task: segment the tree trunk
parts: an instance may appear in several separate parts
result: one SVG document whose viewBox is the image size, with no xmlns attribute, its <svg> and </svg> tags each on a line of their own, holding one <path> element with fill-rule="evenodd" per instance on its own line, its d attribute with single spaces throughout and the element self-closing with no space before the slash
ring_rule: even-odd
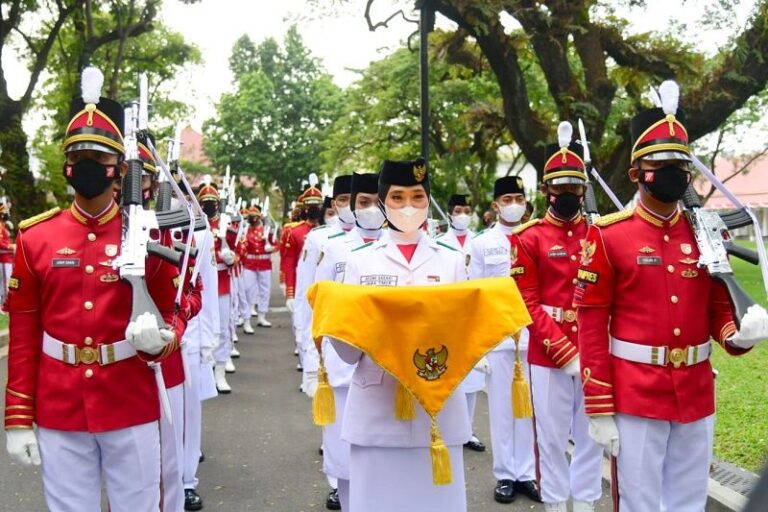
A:
<svg viewBox="0 0 768 512">
<path fill-rule="evenodd" d="M 4 170 L 2 186 L 12 204 L 11 217 L 15 224 L 20 220 L 37 214 L 43 211 L 46 207 L 45 195 L 36 188 L 34 179 L 29 167 L 29 155 L 27 147 L 28 138 L 22 127 L 22 111 L 20 102 L 12 100 L 7 96 L 0 99 L 0 167 Z"/>
</svg>

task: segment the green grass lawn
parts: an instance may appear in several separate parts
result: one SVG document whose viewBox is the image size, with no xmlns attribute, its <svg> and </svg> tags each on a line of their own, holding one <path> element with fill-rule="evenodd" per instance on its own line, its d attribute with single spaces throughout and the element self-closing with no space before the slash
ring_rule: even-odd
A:
<svg viewBox="0 0 768 512">
<path fill-rule="evenodd" d="M 768 343 L 763 343 L 744 356 L 740 357 L 730 357 L 722 350 L 715 350 L 712 361 L 713 366 L 720 372 L 717 378 L 717 416 L 714 451 L 716 456 L 756 472 L 763 466 L 768 448 Z M 759 268 L 755 266 L 737 259 L 732 259 L 735 274 L 742 286 L 753 299 L 768 309 L 768 303 Z M 755 242 L 743 242 L 744 246 L 755 249 Z"/>
<path fill-rule="evenodd" d="M 6 314 L 0 314 L 0 331 L 4 330 L 8 328 L 8 315 Z"/>
</svg>

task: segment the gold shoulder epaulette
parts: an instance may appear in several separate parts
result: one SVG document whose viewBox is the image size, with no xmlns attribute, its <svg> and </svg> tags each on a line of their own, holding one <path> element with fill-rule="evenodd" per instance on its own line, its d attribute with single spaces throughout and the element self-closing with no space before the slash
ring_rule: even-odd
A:
<svg viewBox="0 0 768 512">
<path fill-rule="evenodd" d="M 540 219 L 533 219 L 521 225 L 516 227 L 513 231 L 514 234 L 519 234 L 531 227 L 538 224 Z"/>
<path fill-rule="evenodd" d="M 54 217 L 62 211 L 58 206 L 47 211 L 34 216 L 24 220 L 19 223 L 19 229 L 23 231 L 35 225 Z"/>
<path fill-rule="evenodd" d="M 595 225 L 599 227 L 605 227 L 629 218 L 633 215 L 633 209 L 627 209 L 622 211 L 602 216 L 595 221 Z"/>
</svg>

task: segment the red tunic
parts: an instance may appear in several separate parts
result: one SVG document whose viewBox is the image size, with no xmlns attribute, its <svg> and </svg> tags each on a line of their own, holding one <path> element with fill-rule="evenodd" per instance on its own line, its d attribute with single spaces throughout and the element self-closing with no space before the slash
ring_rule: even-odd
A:
<svg viewBox="0 0 768 512">
<path fill-rule="evenodd" d="M 295 294 L 296 278 L 296 272 L 299 259 L 302 252 L 305 239 L 307 235 L 315 226 L 305 221 L 303 221 L 292 228 L 286 237 L 283 260 L 285 276 L 286 292 L 286 298 L 294 298 Z"/>
<path fill-rule="evenodd" d="M 111 265 L 120 248 L 122 227 L 120 209 L 114 204 L 98 218 L 86 218 L 74 206 L 19 233 L 13 278 L 10 284 L 10 336 L 5 424 L 6 429 L 31 427 L 33 423 L 46 428 L 70 431 L 101 432 L 124 428 L 157 420 L 160 414 L 158 396 L 153 372 L 146 363 L 152 356 L 143 354 L 103 366 L 97 364 L 67 364 L 42 353 L 43 331 L 63 342 L 76 345 L 79 349 L 113 343 L 124 339 L 131 312 L 132 295 L 131 288 Z M 179 274 L 176 268 L 155 258 L 147 258 L 146 285 L 166 323 L 174 330 L 177 340 L 182 338 L 185 322 L 174 311 L 175 283 Z M 178 349 L 178 342 L 174 341 L 156 359 L 163 359 Z"/>
<path fill-rule="evenodd" d="M 704 343 L 712 337 L 731 354 L 747 352 L 725 344 L 723 340 L 735 332 L 731 309 L 724 288 L 712 280 L 704 269 L 697 268 L 699 253 L 692 231 L 686 219 L 678 212 L 669 220 L 661 220 L 639 205 L 634 211 L 608 216 L 590 228 L 584 247 L 575 295 L 581 338 L 581 363 L 587 414 L 592 416 L 612 414 L 618 412 L 666 421 L 691 422 L 714 413 L 714 390 L 712 369 L 708 360 L 691 366 L 659 366 L 620 359 L 609 353 L 609 335 L 621 340 L 641 345 L 683 348 Z"/>
<path fill-rule="evenodd" d="M 0 221 L 0 263 L 4 264 L 7 263 L 13 263 L 14 252 L 11 239 L 10 234 L 4 222 Z"/>
<path fill-rule="evenodd" d="M 271 252 L 266 251 L 267 241 L 264 236 L 264 226 L 260 225 L 255 227 L 249 227 L 246 233 L 245 239 L 243 243 L 243 264 L 244 268 L 254 271 L 267 271 L 272 269 Z M 274 245 L 275 241 L 273 235 L 270 235 L 269 245 Z"/>
<path fill-rule="evenodd" d="M 561 221 L 548 212 L 543 219 L 529 222 L 520 228 L 511 248 L 512 262 L 512 274 L 515 278 L 533 321 L 529 328 L 530 337 L 528 355 L 529 363 L 541 366 L 562 368 L 578 356 L 578 335 L 575 314 L 572 307 L 573 287 L 578 267 L 578 257 L 581 247 L 580 243 L 586 234 L 586 224 L 581 216 L 571 222 Z M 542 306 L 556 308 L 558 312 L 554 316 Z"/>
<path fill-rule="evenodd" d="M 223 247 L 221 238 L 219 238 L 218 233 L 219 218 L 218 216 L 210 220 L 210 224 L 214 239 L 214 244 L 216 263 L 218 274 L 218 292 L 220 296 L 229 294 L 231 290 L 230 279 L 230 266 L 227 265 L 221 257 L 221 252 Z"/>
</svg>

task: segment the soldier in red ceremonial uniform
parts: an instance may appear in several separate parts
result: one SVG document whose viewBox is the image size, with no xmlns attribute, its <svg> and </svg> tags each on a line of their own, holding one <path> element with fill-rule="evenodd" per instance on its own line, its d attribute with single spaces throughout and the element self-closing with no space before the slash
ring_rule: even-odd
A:
<svg viewBox="0 0 768 512">
<path fill-rule="evenodd" d="M 225 233 L 220 232 L 219 202 L 220 198 L 217 190 L 212 184 L 208 183 L 202 186 L 197 194 L 202 208 L 208 217 L 215 242 L 215 253 L 218 276 L 219 310 L 219 342 L 214 351 L 215 362 L 214 371 L 218 391 L 223 394 L 231 393 L 232 389 L 226 379 L 226 364 L 230 357 L 233 345 L 231 322 L 231 287 L 230 276 L 231 268 L 236 262 L 236 256 L 233 250 L 229 247 L 225 238 Z"/>
<path fill-rule="evenodd" d="M 513 273 L 534 322 L 529 328 L 530 333 L 528 355 L 530 370 L 541 495 L 547 511 L 565 512 L 569 497 L 574 498 L 573 512 L 593 511 L 596 500 L 601 496 L 602 450 L 589 436 L 579 375 L 579 336 L 575 313 L 572 307 L 572 291 L 578 268 L 579 253 L 587 228 L 581 209 L 586 177 L 580 144 L 571 141 L 572 127 L 565 121 L 558 130 L 559 143 L 548 146 L 542 188 L 549 206 L 543 219 L 530 221 L 517 229 L 516 247 L 512 247 Z M 574 439 L 575 449 L 569 466 L 566 451 L 569 438 Z"/>
<path fill-rule="evenodd" d="M 248 211 L 247 217 L 249 226 L 246 232 L 242 252 L 243 256 L 244 278 L 243 283 L 245 289 L 249 315 L 245 321 L 244 332 L 252 334 L 254 332 L 251 324 L 250 313 L 251 306 L 255 305 L 258 316 L 257 321 L 257 326 L 271 328 L 271 323 L 266 320 L 266 314 L 268 310 L 271 287 L 272 264 L 271 259 L 276 241 L 272 233 L 267 240 L 265 234 L 265 229 L 262 223 L 262 212 L 258 206 L 253 206 Z"/>
<path fill-rule="evenodd" d="M 132 287 L 120 277 L 112 265 L 120 250 L 123 224 L 120 209 L 113 199 L 113 183 L 125 169 L 122 131 L 124 114 L 122 106 L 99 95 L 104 76 L 92 67 L 83 72 L 83 97 L 75 99 L 66 131 L 64 175 L 75 191 L 75 200 L 67 210 L 54 209 L 21 223 L 14 270 L 10 283 L 10 335 L 5 421 L 8 451 L 14 459 L 25 464 L 40 464 L 47 507 L 52 511 L 101 511 L 100 489 L 105 482 L 111 511 L 160 510 L 160 460 L 158 374 L 147 364 L 165 359 L 177 349 L 186 321 L 174 312 L 175 283 L 179 275 L 175 267 L 151 257 L 146 262 L 146 284 L 163 319 L 146 312 L 131 322 Z"/>
<path fill-rule="evenodd" d="M 730 354 L 740 355 L 768 336 L 768 316 L 763 308 L 753 305 L 741 321 L 741 329 L 737 331 L 726 290 L 697 265 L 700 254 L 690 225 L 677 206 L 690 181 L 688 138 L 682 113 L 677 112 L 677 85 L 667 81 L 660 90 L 664 107 L 641 111 L 630 123 L 633 142 L 629 179 L 638 184 L 640 199 L 637 207 L 602 218 L 590 229 L 582 251 L 575 295 L 581 339 L 581 371 L 591 435 L 617 458 L 619 511 L 665 510 L 679 512 L 701 512 L 706 506 L 714 404 L 714 382 L 710 361 L 712 339 Z"/>
<path fill-rule="evenodd" d="M 6 224 L 8 217 L 8 209 L 6 203 L 0 203 L 0 272 L 3 272 L 0 276 L 0 305 L 4 302 L 8 287 L 9 279 L 11 275 L 13 259 L 16 245 L 12 242 L 10 233 Z"/>
</svg>

